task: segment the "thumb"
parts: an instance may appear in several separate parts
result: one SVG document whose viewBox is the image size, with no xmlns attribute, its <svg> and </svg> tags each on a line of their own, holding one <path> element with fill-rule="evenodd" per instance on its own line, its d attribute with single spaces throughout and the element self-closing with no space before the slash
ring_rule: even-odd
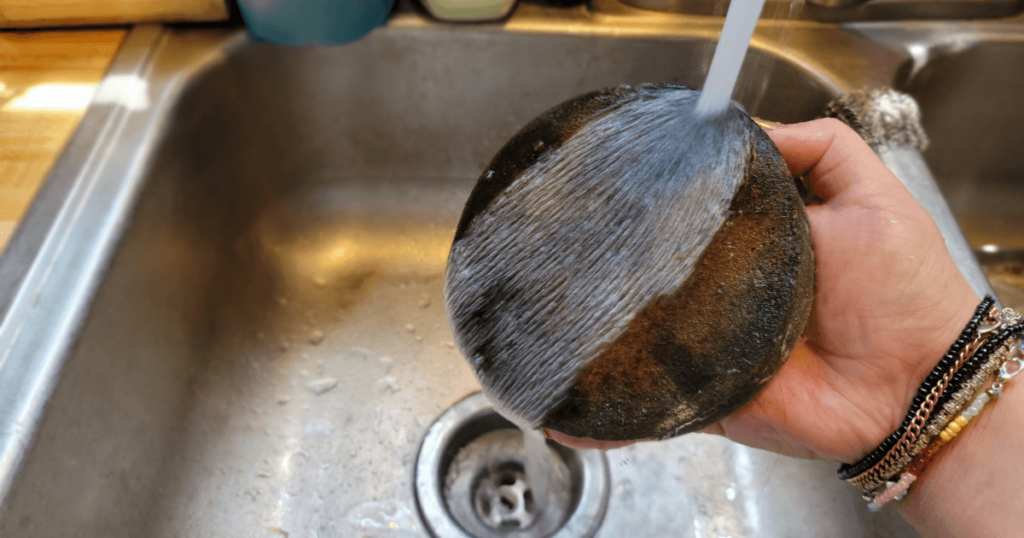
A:
<svg viewBox="0 0 1024 538">
<path fill-rule="evenodd" d="M 877 157 L 867 143 L 854 131 L 846 125 L 836 119 L 821 119 L 772 129 L 766 131 L 778 148 L 794 176 L 809 175 L 810 187 L 815 194 L 826 201 L 849 193 L 858 197 L 889 193 L 894 189 L 905 190 L 900 182 Z"/>
</svg>

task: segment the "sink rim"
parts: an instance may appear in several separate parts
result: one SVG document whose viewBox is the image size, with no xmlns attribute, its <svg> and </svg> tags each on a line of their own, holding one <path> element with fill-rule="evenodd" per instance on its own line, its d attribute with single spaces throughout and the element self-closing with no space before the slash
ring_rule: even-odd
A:
<svg viewBox="0 0 1024 538">
<path fill-rule="evenodd" d="M 162 136 L 163 121 L 189 76 L 210 65 L 217 52 L 242 43 L 242 32 L 208 32 L 207 42 L 198 44 L 195 56 L 167 71 L 153 61 L 170 30 L 158 25 L 138 25 L 126 35 L 80 123 L 21 221 L 0 261 L 0 399 L 0 505 L 4 504 L 33 440 L 47 404 L 61 374 L 63 363 L 73 348 L 96 291 L 143 188 L 147 159 Z"/>
</svg>

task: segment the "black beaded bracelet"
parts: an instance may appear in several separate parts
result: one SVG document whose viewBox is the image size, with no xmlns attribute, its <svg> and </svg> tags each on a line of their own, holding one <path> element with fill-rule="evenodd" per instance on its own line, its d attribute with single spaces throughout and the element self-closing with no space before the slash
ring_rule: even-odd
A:
<svg viewBox="0 0 1024 538">
<path fill-rule="evenodd" d="M 1019 322 L 1004 328 L 999 333 L 988 340 L 961 368 L 952 378 L 949 384 L 936 404 L 936 409 L 940 409 L 946 404 L 965 382 L 973 376 L 984 362 L 1008 340 L 1024 332 L 1024 323 Z"/>
<path fill-rule="evenodd" d="M 962 351 L 977 338 L 981 324 L 995 303 L 995 299 L 987 295 L 978 306 L 973 316 L 953 344 L 920 386 L 901 425 L 874 450 L 858 462 L 851 464 L 842 464 L 837 471 L 838 477 L 843 480 L 851 479 L 875 466 L 903 436 L 909 427 L 911 422 L 932 389 L 953 366 Z"/>
</svg>

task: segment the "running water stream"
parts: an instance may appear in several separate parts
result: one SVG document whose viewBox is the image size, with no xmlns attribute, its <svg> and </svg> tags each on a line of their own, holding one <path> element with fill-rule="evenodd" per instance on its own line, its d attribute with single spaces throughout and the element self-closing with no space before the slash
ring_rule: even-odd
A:
<svg viewBox="0 0 1024 538">
<path fill-rule="evenodd" d="M 526 461 L 524 462 L 525 474 L 535 502 L 535 511 L 538 517 L 542 516 L 547 504 L 549 495 L 548 486 L 549 478 L 554 470 L 554 466 L 551 458 L 557 457 L 546 444 L 546 439 L 539 430 L 525 430 L 523 434 Z"/>
<path fill-rule="evenodd" d="M 764 0 L 731 0 L 722 32 L 696 109 L 698 114 L 705 117 L 714 117 L 725 111 L 729 105 L 738 76 L 758 19 L 764 6 Z"/>
</svg>

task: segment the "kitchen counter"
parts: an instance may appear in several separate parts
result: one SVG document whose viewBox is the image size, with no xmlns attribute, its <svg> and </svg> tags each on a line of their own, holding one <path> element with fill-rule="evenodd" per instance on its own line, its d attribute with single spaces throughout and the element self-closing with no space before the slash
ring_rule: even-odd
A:
<svg viewBox="0 0 1024 538">
<path fill-rule="evenodd" d="M 57 157 L 76 128 L 89 103 L 96 88 L 126 33 L 124 29 L 22 32 L 0 32 L 0 253 L 4 247 Z"/>
</svg>

